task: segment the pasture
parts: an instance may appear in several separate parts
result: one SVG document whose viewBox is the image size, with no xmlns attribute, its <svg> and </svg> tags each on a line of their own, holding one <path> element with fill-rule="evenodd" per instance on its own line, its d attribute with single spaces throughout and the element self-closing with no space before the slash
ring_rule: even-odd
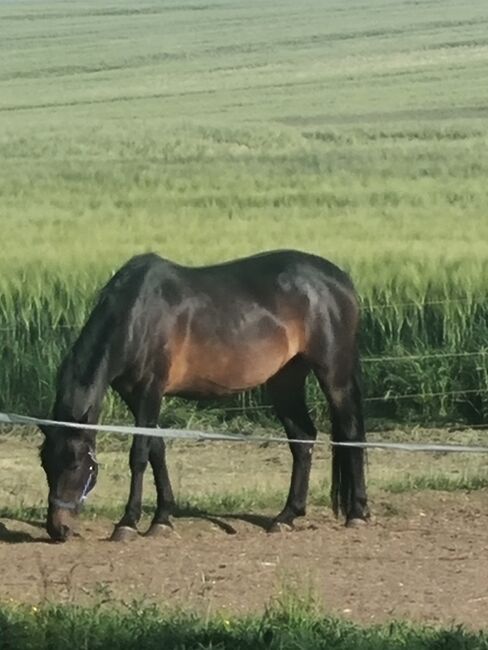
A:
<svg viewBox="0 0 488 650">
<path fill-rule="evenodd" d="M 302 2 L 171 0 L 128 2 L 6 0 L 0 6 L 0 410 L 47 416 L 52 402 L 56 367 L 90 311 L 97 290 L 128 257 L 149 250 L 184 264 L 206 264 L 272 248 L 299 248 L 327 257 L 350 271 L 363 303 L 362 347 L 368 429 L 389 429 L 384 439 L 485 444 L 484 431 L 460 427 L 440 431 L 417 426 L 451 423 L 482 426 L 488 411 L 487 321 L 488 243 L 488 10 L 483 0 L 461 4 L 452 0 L 306 0 Z M 486 625 L 486 519 L 487 459 L 481 455 L 418 455 L 371 452 L 368 480 L 375 519 L 367 530 L 346 531 L 333 520 L 328 509 L 329 460 L 325 449 L 316 452 L 309 514 L 291 534 L 267 536 L 261 524 L 283 499 L 289 476 L 289 451 L 284 447 L 171 445 L 170 460 L 179 511 L 173 536 L 161 542 L 143 538 L 118 548 L 103 541 L 121 511 L 128 484 L 126 441 L 101 437 L 102 480 L 79 526 L 82 537 L 63 547 L 44 544 L 45 481 L 37 456 L 39 433 L 12 431 L 0 436 L 0 647 L 63 647 L 82 634 L 89 648 L 156 643 L 155 637 L 183 647 L 355 647 L 374 648 L 487 648 L 484 635 L 389 626 L 396 617 L 448 627 L 459 622 L 475 630 Z M 275 426 L 262 390 L 208 406 L 168 399 L 160 424 L 264 432 Z M 282 603 L 289 589 L 318 595 L 319 610 Z M 322 431 L 327 427 L 326 409 L 312 383 L 308 401 Z M 111 398 L 104 416 L 123 421 L 127 413 Z M 385 623 L 386 627 L 367 629 L 323 617 L 324 612 L 363 625 Z M 263 616 L 262 611 L 274 596 L 282 601 Z M 152 492 L 146 488 L 146 511 L 152 506 Z M 177 606 L 197 613 L 174 613 Z"/>
<path fill-rule="evenodd" d="M 268 4 L 227 0 L 219 3 L 122 3 L 101 9 L 96 2 L 3 3 L 0 69 L 1 232 L 4 245 L 0 262 L 0 325 L 3 341 L 0 408 L 45 413 L 52 400 L 52 379 L 61 355 L 86 316 L 96 290 L 122 262 L 133 254 L 152 249 L 176 261 L 193 264 L 213 262 L 269 248 L 294 247 L 318 253 L 344 266 L 353 276 L 365 306 L 363 352 L 368 356 L 421 355 L 414 359 L 371 363 L 365 367 L 370 415 L 381 419 L 482 421 L 486 410 L 486 297 L 488 236 L 487 201 L 487 86 L 481 81 L 487 68 L 486 8 L 482 0 L 463 5 L 447 0 L 440 15 L 438 2 L 317 2 Z M 169 419 L 194 419 L 195 409 L 177 407 Z M 389 394 L 387 404 L 377 399 Z"/>
</svg>

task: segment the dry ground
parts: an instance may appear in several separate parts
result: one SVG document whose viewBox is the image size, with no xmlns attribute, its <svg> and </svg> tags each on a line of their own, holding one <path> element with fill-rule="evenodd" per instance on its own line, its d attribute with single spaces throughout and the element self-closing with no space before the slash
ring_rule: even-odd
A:
<svg viewBox="0 0 488 650">
<path fill-rule="evenodd" d="M 0 519 L 0 599 L 36 603 L 45 599 L 80 602 L 140 599 L 207 612 L 220 611 L 231 613 L 259 611 L 273 598 L 292 587 L 300 593 L 312 591 L 326 610 L 365 622 L 395 618 L 444 623 L 461 623 L 474 627 L 485 626 L 488 612 L 488 489 L 451 491 L 407 489 L 420 480 L 470 479 L 488 476 L 486 456 L 396 454 L 381 452 L 370 453 L 369 484 L 375 519 L 364 529 L 349 530 L 333 519 L 328 507 L 315 505 L 293 532 L 269 535 L 263 528 L 285 496 L 289 474 L 289 453 L 286 448 L 245 446 L 173 444 L 169 454 L 174 485 L 179 499 L 209 511 L 175 519 L 175 531 L 166 539 L 152 540 L 142 537 L 129 544 L 118 545 L 106 541 L 127 491 L 126 453 L 112 449 L 99 453 L 103 466 L 99 488 L 90 501 L 103 514 L 83 518 L 78 525 L 81 537 L 63 545 L 49 544 L 41 523 L 27 508 L 45 499 L 45 486 L 32 441 L 9 436 L 0 443 L 0 504 L 6 516 Z M 312 499 L 316 505 L 324 488 L 323 480 L 328 474 L 328 453 L 322 449 L 315 458 Z M 475 441 L 481 434 L 463 433 L 463 441 Z"/>
</svg>

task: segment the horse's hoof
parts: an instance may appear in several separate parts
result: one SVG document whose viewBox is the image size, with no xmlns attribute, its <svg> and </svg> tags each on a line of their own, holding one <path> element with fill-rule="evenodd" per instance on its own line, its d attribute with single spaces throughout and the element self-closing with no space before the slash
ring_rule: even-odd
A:
<svg viewBox="0 0 488 650">
<path fill-rule="evenodd" d="M 173 527 L 169 524 L 157 523 L 153 523 L 145 534 L 145 537 L 160 538 L 165 538 L 170 536 L 174 532 Z"/>
<path fill-rule="evenodd" d="M 367 521 L 365 519 L 359 518 L 355 517 L 357 518 L 352 518 L 348 520 L 347 520 L 346 524 L 345 524 L 347 528 L 359 528 L 363 527 L 367 525 Z"/>
<path fill-rule="evenodd" d="M 127 526 L 116 526 L 109 541 L 120 542 L 128 542 L 133 540 L 137 538 L 138 534 L 137 529 Z"/>
<path fill-rule="evenodd" d="M 294 525 L 283 522 L 276 521 L 269 527 L 268 532 L 271 533 L 285 533 L 290 532 L 294 530 Z"/>
</svg>

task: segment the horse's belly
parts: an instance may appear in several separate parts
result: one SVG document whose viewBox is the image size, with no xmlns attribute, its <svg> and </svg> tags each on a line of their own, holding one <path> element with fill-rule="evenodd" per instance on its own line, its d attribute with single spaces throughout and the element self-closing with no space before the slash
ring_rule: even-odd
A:
<svg viewBox="0 0 488 650">
<path fill-rule="evenodd" d="M 232 346 L 212 345 L 188 345 L 172 358 L 165 390 L 169 394 L 190 394 L 216 396 L 238 392 L 261 385 L 278 372 L 296 353 L 290 346 L 287 337 L 279 339 L 255 342 L 251 345 Z"/>
</svg>

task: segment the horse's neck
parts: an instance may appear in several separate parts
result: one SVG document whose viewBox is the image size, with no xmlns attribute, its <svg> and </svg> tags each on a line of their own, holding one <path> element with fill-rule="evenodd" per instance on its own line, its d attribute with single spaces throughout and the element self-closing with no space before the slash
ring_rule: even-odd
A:
<svg viewBox="0 0 488 650">
<path fill-rule="evenodd" d="M 98 421 L 104 397 L 108 389 L 108 379 L 106 375 L 104 364 L 101 364 L 92 378 L 84 378 L 83 383 L 74 371 L 73 367 L 65 369 L 60 378 L 55 407 L 55 415 L 58 420 L 67 420 L 85 424 L 96 424 Z"/>
</svg>

